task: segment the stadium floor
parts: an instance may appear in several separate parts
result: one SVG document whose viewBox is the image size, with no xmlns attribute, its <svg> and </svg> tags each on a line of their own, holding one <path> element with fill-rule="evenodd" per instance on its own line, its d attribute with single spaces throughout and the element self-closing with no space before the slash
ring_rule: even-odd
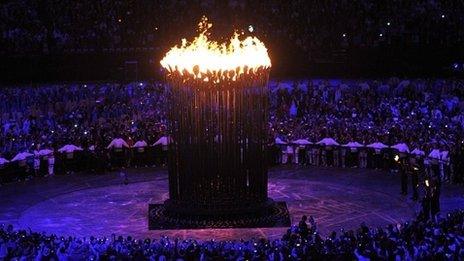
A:
<svg viewBox="0 0 464 261">
<path fill-rule="evenodd" d="M 17 228 L 30 228 L 35 231 L 53 233 L 64 236 L 72 235 L 79 236 L 109 236 L 113 233 L 117 235 L 130 236 L 138 238 L 168 236 L 174 237 L 204 239 L 235 239 L 267 236 L 271 238 L 280 237 L 288 228 L 171 230 L 167 231 L 149 231 L 147 221 L 148 203 L 159 203 L 168 197 L 167 171 L 163 169 L 151 169 L 126 170 L 130 183 L 123 186 L 121 175 L 117 172 L 99 175 L 79 174 L 38 179 L 20 183 L 10 184 L 0 187 L 0 223 L 12 224 Z M 410 200 L 408 196 L 401 196 L 399 176 L 380 171 L 355 169 L 342 169 L 288 166 L 270 169 L 269 178 L 269 197 L 279 201 L 286 201 L 294 224 L 298 222 L 302 215 L 314 216 L 320 232 L 326 234 L 333 230 L 357 228 L 362 221 L 371 226 L 381 226 L 408 220 L 414 216 L 419 209 L 419 204 Z M 464 206 L 464 192 L 462 187 L 446 184 L 443 189 L 441 202 L 443 213 Z"/>
</svg>

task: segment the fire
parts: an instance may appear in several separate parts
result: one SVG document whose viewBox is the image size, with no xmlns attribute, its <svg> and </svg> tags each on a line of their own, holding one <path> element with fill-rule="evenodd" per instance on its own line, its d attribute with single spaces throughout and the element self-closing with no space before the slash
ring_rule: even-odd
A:
<svg viewBox="0 0 464 261">
<path fill-rule="evenodd" d="M 208 31 L 212 26 L 204 16 L 199 24 L 199 35 L 191 43 L 182 38 L 182 45 L 171 48 L 160 62 L 162 66 L 170 73 L 176 72 L 186 77 L 208 81 L 211 79 L 216 82 L 220 80 L 236 80 L 243 74 L 254 73 L 263 69 L 269 69 L 272 65 L 265 45 L 258 38 L 249 36 L 242 40 L 237 32 L 233 35 L 228 43 L 219 43 L 208 39 Z"/>
</svg>

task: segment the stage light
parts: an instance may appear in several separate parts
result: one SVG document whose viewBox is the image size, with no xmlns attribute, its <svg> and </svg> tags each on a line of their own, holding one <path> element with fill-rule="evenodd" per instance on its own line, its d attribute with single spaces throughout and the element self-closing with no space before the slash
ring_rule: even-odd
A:
<svg viewBox="0 0 464 261">
<path fill-rule="evenodd" d="M 74 124 L 74 127 L 77 128 L 79 126 L 76 124 Z"/>
<path fill-rule="evenodd" d="M 387 26 L 390 26 L 392 24 L 389 22 L 387 22 Z"/>
<path fill-rule="evenodd" d="M 383 37 L 383 34 L 381 33 L 380 32 L 379 37 Z"/>
<path fill-rule="evenodd" d="M 346 37 L 346 33 L 344 33 L 343 32 L 342 37 Z"/>
<path fill-rule="evenodd" d="M 122 21 L 121 17 L 120 19 L 119 17 L 118 22 L 121 23 Z"/>
<path fill-rule="evenodd" d="M 443 13 L 441 16 L 442 19 L 446 17 L 445 16 Z"/>
</svg>

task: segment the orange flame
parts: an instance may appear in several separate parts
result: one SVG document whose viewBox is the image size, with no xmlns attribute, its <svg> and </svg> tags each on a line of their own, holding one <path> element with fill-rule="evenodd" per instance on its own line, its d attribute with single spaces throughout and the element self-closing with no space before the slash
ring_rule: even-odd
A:
<svg viewBox="0 0 464 261">
<path fill-rule="evenodd" d="M 170 73 L 176 71 L 182 75 L 188 74 L 195 79 L 201 79 L 208 82 L 208 75 L 216 75 L 215 79 L 221 79 L 236 80 L 239 75 L 246 73 L 255 72 L 261 69 L 266 69 L 271 67 L 271 62 L 265 45 L 258 38 L 249 36 L 242 40 L 239 39 L 239 34 L 235 33 L 228 44 L 224 43 L 220 44 L 218 42 L 209 40 L 207 30 L 211 28 L 212 24 L 208 22 L 207 18 L 204 16 L 199 24 L 199 35 L 192 42 L 188 42 L 186 39 L 182 39 L 182 43 L 180 47 L 176 46 L 170 49 L 159 63 Z M 235 73 L 226 73 L 231 71 Z"/>
</svg>

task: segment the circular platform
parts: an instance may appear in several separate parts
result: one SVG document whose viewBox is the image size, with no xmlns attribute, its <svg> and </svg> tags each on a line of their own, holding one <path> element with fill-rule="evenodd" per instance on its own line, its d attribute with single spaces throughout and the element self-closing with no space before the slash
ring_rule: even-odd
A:
<svg viewBox="0 0 464 261">
<path fill-rule="evenodd" d="M 130 235 L 138 238 L 157 237 L 163 235 L 205 239 L 234 239 L 266 236 L 271 238 L 280 237 L 287 228 L 224 229 L 175 230 L 149 231 L 147 222 L 148 204 L 162 203 L 168 196 L 168 187 L 167 172 L 161 169 L 127 170 L 130 184 L 123 185 L 119 172 L 102 175 L 90 175 L 78 174 L 70 176 L 60 176 L 3 186 L 0 190 L 0 223 L 10 223 L 18 227 L 62 235 L 91 236 Z M 371 170 L 286 167 L 270 169 L 269 180 L 269 196 L 277 201 L 286 201 L 293 223 L 297 223 L 302 215 L 313 215 L 320 231 L 325 234 L 333 230 L 356 228 L 362 221 L 371 226 L 379 226 L 411 219 L 419 209 L 418 204 L 399 194 L 399 177 L 391 174 Z M 462 187 L 445 185 L 442 201 L 442 211 L 448 211 L 463 205 Z"/>
</svg>

